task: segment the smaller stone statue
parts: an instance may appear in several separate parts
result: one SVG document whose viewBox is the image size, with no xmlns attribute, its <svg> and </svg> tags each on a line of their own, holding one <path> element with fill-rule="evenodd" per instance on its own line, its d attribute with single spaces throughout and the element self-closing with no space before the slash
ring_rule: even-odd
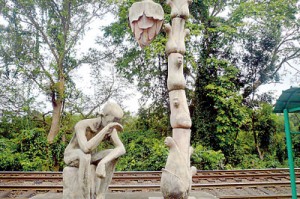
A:
<svg viewBox="0 0 300 199">
<path fill-rule="evenodd" d="M 64 155 L 64 160 L 67 165 L 64 169 L 63 174 L 63 181 L 64 185 L 63 196 L 64 199 L 105 199 L 105 193 L 111 180 L 117 159 L 119 157 L 125 153 L 125 148 L 118 136 L 117 131 L 121 131 L 123 129 L 122 125 L 118 123 L 123 116 L 123 112 L 121 108 L 118 104 L 109 101 L 104 107 L 99 118 L 88 119 L 82 120 L 77 123 L 74 128 L 75 133 L 65 150 Z M 115 148 L 105 150 L 98 152 L 97 147 L 102 141 L 110 139 Z"/>
<path fill-rule="evenodd" d="M 162 169 L 161 186 L 161 190 L 163 194 L 164 199 L 188 199 L 189 193 L 191 189 L 192 180 L 192 176 L 196 174 L 196 167 L 189 167 L 186 160 L 185 160 L 176 143 L 172 137 L 168 137 L 164 140 L 166 145 L 169 149 L 169 155 L 164 169 Z M 190 156 L 193 150 L 191 146 L 189 154 Z"/>
</svg>

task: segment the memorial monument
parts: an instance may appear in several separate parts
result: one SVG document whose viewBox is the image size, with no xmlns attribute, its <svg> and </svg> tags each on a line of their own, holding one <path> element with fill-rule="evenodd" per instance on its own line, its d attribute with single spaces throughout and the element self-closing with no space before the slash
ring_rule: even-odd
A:
<svg viewBox="0 0 300 199">
<path fill-rule="evenodd" d="M 122 125 L 118 123 L 123 116 L 123 112 L 121 108 L 118 104 L 109 101 L 104 107 L 99 118 L 88 119 L 82 120 L 77 123 L 74 128 L 74 134 L 69 144 L 66 148 L 64 154 L 64 160 L 67 166 L 63 171 L 63 199 L 105 199 L 105 194 L 111 181 L 117 160 L 121 155 L 125 154 L 125 148 L 118 136 L 118 131 L 122 131 Z M 103 150 L 98 152 L 97 148 L 101 142 L 106 140 L 110 140 L 115 148 Z"/>
<path fill-rule="evenodd" d="M 165 143 L 169 148 L 169 154 L 165 168 L 162 172 L 161 183 L 161 190 L 165 199 L 188 199 L 191 187 L 192 179 L 192 175 L 196 173 L 196 168 L 190 166 L 190 157 L 193 150 L 190 145 L 191 130 L 190 129 L 192 125 L 185 92 L 186 84 L 183 73 L 183 66 L 185 50 L 185 37 L 189 34 L 189 30 L 185 28 L 185 23 L 189 15 L 189 4 L 192 2 L 188 0 L 168 0 L 167 3 L 171 8 L 171 25 L 166 23 L 165 28 L 168 39 L 166 46 L 166 53 L 168 56 L 168 74 L 167 85 L 169 93 L 171 114 L 170 121 L 172 128 L 172 137 L 167 137 Z M 141 47 L 147 46 L 159 32 L 163 22 L 164 12 L 161 6 L 151 0 L 145 0 L 133 4 L 129 11 L 129 18 L 130 26 L 136 39 Z"/>
</svg>

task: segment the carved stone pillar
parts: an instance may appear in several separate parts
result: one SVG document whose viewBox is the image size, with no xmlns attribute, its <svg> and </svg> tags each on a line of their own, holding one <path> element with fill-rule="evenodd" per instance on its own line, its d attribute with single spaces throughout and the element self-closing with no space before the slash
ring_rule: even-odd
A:
<svg viewBox="0 0 300 199">
<path fill-rule="evenodd" d="M 189 34 L 189 30 L 185 28 L 185 22 L 189 15 L 189 11 L 188 6 L 190 2 L 187 0 L 168 0 L 168 3 L 171 7 L 172 24 L 164 25 L 167 33 L 168 39 L 166 46 L 166 52 L 168 55 L 168 77 L 167 84 L 169 92 L 171 113 L 170 118 L 170 122 L 173 129 L 172 132 L 172 144 L 166 141 L 166 144 L 169 148 L 169 156 L 164 170 L 163 171 L 161 182 L 161 189 L 165 199 L 188 199 L 192 181 L 192 175 L 195 174 L 196 167 L 190 167 L 190 158 L 192 151 L 190 144 L 191 131 L 190 129 L 192 125 L 185 92 L 186 83 L 183 72 L 183 66 L 184 54 L 186 50 L 185 45 L 185 37 Z"/>
<path fill-rule="evenodd" d="M 168 38 L 166 45 L 166 52 L 168 56 L 168 78 L 167 83 L 170 99 L 170 110 L 171 108 L 170 122 L 173 129 L 172 132 L 172 137 L 167 137 L 165 143 L 169 148 L 169 154 L 165 168 L 163 170 L 161 181 L 161 189 L 165 199 L 188 199 L 192 181 L 192 175 L 196 173 L 196 167 L 190 167 L 190 157 L 193 150 L 190 146 L 191 126 L 192 125 L 189 111 L 185 92 L 186 84 L 183 73 L 183 60 L 186 49 L 185 46 L 185 37 L 189 34 L 189 30 L 185 28 L 185 23 L 189 15 L 189 7 L 190 0 L 167 0 L 167 4 L 171 6 L 171 24 L 166 24 L 165 28 Z M 160 5 L 155 3 L 150 0 L 144 0 L 144 1 L 133 4 L 129 11 L 129 19 L 131 28 L 135 36 L 141 47 L 144 47 L 149 44 L 154 37 L 159 32 L 163 17 L 163 11 Z"/>
</svg>

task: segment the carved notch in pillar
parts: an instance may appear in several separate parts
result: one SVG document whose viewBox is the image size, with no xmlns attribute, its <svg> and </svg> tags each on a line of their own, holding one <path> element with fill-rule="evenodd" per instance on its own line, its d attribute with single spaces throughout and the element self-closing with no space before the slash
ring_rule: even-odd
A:
<svg viewBox="0 0 300 199">
<path fill-rule="evenodd" d="M 189 17 L 189 4 L 193 1 L 191 0 L 167 0 L 167 4 L 171 7 L 171 17 L 173 18 L 178 17 L 186 19 Z"/>
<path fill-rule="evenodd" d="M 187 29 L 184 29 L 185 21 L 184 19 L 180 18 L 175 18 L 173 19 L 172 20 L 172 27 L 170 24 L 166 24 L 165 27 L 166 32 L 169 38 L 166 45 L 166 52 L 169 56 L 170 53 L 179 53 L 183 55 L 184 54 L 186 50 L 184 41 L 186 36 L 191 32 Z"/>
</svg>

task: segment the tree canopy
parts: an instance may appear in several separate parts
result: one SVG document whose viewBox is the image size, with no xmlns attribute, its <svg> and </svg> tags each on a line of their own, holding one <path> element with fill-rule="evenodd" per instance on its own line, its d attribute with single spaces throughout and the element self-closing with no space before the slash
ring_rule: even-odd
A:
<svg viewBox="0 0 300 199">
<path fill-rule="evenodd" d="M 96 91 L 97 100 L 86 98 L 83 100 L 88 102 L 82 103 L 81 100 L 85 96 L 76 87 L 74 80 L 72 76 L 72 72 L 84 64 L 88 64 L 99 70 L 104 69 L 105 64 L 101 61 L 106 54 L 102 53 L 93 51 L 81 53 L 78 47 L 92 21 L 101 19 L 109 10 L 111 4 L 107 1 L 76 1 L 70 0 L 58 1 L 36 0 L 32 1 L 22 0 L 1 0 L 1 5 L 0 16 L 4 19 L 6 23 L 1 23 L 0 32 L 0 54 L 1 76 L 3 88 L 8 88 L 5 93 L 3 99 L 7 101 L 7 105 L 25 107 L 24 103 L 34 103 L 29 100 L 36 97 L 35 93 L 39 92 L 47 97 L 52 106 L 51 114 L 52 118 L 48 136 L 48 141 L 51 143 L 60 130 L 62 115 L 65 110 L 71 109 L 78 112 L 83 113 L 82 106 L 84 103 L 85 109 L 89 109 L 86 117 L 93 111 L 107 100 L 121 91 L 116 92 L 117 81 L 115 75 L 107 77 L 99 73 L 96 79 L 98 84 L 102 83 L 102 88 L 100 92 Z M 8 103 L 14 101 L 14 96 L 18 103 Z M 5 82 L 14 84 L 9 87 Z M 21 86 L 25 90 L 18 92 Z M 109 82 L 107 78 L 115 80 Z"/>
</svg>

